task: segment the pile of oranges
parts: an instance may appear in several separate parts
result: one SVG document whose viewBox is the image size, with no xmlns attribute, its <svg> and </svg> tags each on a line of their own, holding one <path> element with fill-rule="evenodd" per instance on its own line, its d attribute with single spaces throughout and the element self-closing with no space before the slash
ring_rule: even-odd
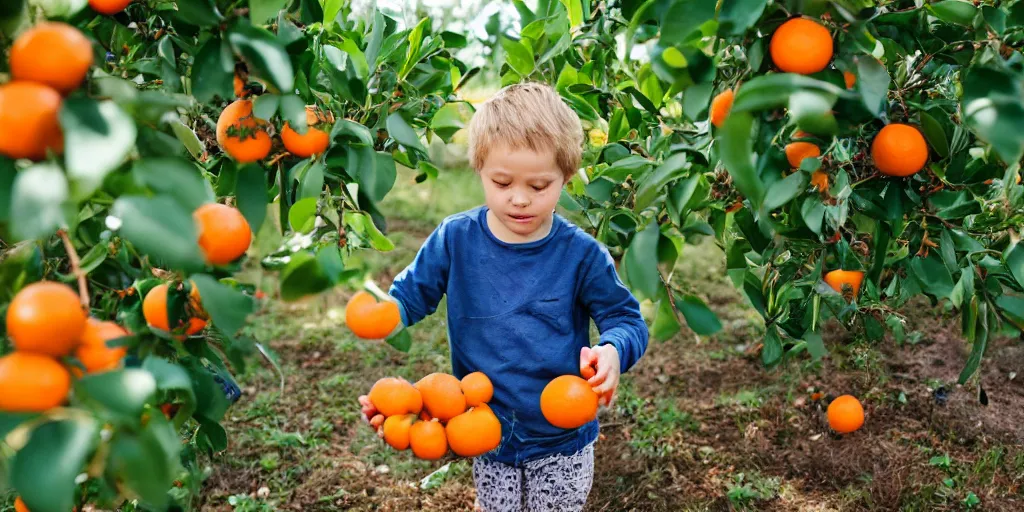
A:
<svg viewBox="0 0 1024 512">
<path fill-rule="evenodd" d="M 38 413 L 62 405 L 65 401 L 70 390 L 72 373 L 80 377 L 84 372 L 76 365 L 65 365 L 62 359 L 72 355 L 87 373 L 94 374 L 119 368 L 127 351 L 125 347 L 108 347 L 108 341 L 128 336 L 128 331 L 112 321 L 104 321 L 88 316 L 76 293 L 66 285 L 49 281 L 39 281 L 21 289 L 9 305 L 6 316 L 7 332 L 16 350 L 0 359 L 0 404 L 0 411 L 9 412 Z"/>
<path fill-rule="evenodd" d="M 481 372 L 475 372 L 467 375 L 460 380 L 447 373 L 431 373 L 414 384 L 399 378 L 388 377 L 377 380 L 367 397 L 380 414 L 373 419 L 375 428 L 382 425 L 383 438 L 388 445 L 399 451 L 411 448 L 416 457 L 426 460 L 438 460 L 450 451 L 461 457 L 476 457 L 497 448 L 501 441 L 501 424 L 487 404 L 493 396 L 493 386 L 489 378 Z"/>
</svg>

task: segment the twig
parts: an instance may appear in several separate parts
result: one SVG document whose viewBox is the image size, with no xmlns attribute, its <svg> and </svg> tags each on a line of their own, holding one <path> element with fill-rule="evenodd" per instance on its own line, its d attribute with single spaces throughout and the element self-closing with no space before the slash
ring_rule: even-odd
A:
<svg viewBox="0 0 1024 512">
<path fill-rule="evenodd" d="M 65 230 L 60 229 L 56 232 L 62 240 L 70 261 L 72 272 L 77 278 L 81 303 L 84 308 L 88 309 L 90 304 L 86 278 L 86 274 L 81 270 L 79 257 Z"/>
</svg>

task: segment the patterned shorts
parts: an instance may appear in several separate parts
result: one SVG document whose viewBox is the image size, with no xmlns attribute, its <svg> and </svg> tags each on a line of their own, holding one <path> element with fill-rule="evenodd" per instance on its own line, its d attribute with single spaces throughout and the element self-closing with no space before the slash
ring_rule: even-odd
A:
<svg viewBox="0 0 1024 512">
<path fill-rule="evenodd" d="M 473 468 L 474 479 L 477 495 L 475 510 L 483 512 L 513 512 L 582 511 L 593 483 L 594 465 L 594 445 L 592 443 L 573 455 L 555 455 L 528 462 L 521 468 L 496 462 L 474 459 Z"/>
</svg>

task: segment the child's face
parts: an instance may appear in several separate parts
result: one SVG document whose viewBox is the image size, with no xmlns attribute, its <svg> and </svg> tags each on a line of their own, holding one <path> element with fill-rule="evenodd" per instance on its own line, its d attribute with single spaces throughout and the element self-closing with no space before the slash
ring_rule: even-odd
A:
<svg viewBox="0 0 1024 512">
<path fill-rule="evenodd" d="M 554 152 L 550 150 L 535 151 L 528 149 L 510 149 L 503 143 L 491 148 L 480 172 L 485 195 L 485 203 L 501 224 L 512 233 L 520 237 L 528 237 L 539 229 L 548 225 L 560 196 L 564 181 L 563 175 L 555 160 Z"/>
</svg>

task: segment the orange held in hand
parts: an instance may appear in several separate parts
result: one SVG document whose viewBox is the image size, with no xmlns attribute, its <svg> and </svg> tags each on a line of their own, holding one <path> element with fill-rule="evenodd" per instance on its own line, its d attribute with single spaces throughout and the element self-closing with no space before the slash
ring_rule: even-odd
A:
<svg viewBox="0 0 1024 512">
<path fill-rule="evenodd" d="M 150 327 L 170 332 L 167 306 L 168 284 L 164 283 L 154 287 L 147 293 L 143 303 L 143 316 Z M 192 335 L 201 331 L 206 325 L 206 320 L 197 315 L 188 317 L 188 326 L 186 330 L 186 335 Z M 201 312 L 201 299 L 198 288 L 192 283 L 189 304 L 186 308 L 186 314 L 190 309 L 194 312 Z"/>
<path fill-rule="evenodd" d="M 828 284 L 835 290 L 849 299 L 843 289 L 846 284 L 852 291 L 852 298 L 855 299 L 857 298 L 864 274 L 862 271 L 855 271 L 835 270 L 827 273 L 824 277 L 824 281 Z"/>
<path fill-rule="evenodd" d="M 71 353 L 77 344 L 86 326 L 87 315 L 79 300 L 79 296 L 67 286 L 56 282 L 40 281 L 28 285 L 18 292 L 9 305 L 6 316 L 6 328 L 16 350 L 56 357 L 62 357 Z"/>
<path fill-rule="evenodd" d="M 37 24 L 20 35 L 11 47 L 9 63 L 12 79 L 28 81 L 47 85 L 65 95 L 78 88 L 84 79 L 94 59 L 91 42 L 77 29 L 65 23 L 48 21 Z"/>
<path fill-rule="evenodd" d="M 844 395 L 837 398 L 830 403 L 827 410 L 827 414 L 830 427 L 838 433 L 845 434 L 853 432 L 861 428 L 864 422 L 864 411 L 861 403 L 854 397 L 850 395 Z"/>
<path fill-rule="evenodd" d="M 198 229 L 198 243 L 207 262 L 213 265 L 223 265 L 233 262 L 246 253 L 250 246 L 252 238 L 251 228 L 244 216 L 238 209 L 219 203 L 208 203 L 202 205 L 193 212 L 193 217 Z"/>
<path fill-rule="evenodd" d="M 88 373 L 100 373 L 118 368 L 127 353 L 127 347 L 120 347 L 112 348 L 107 346 L 106 341 L 128 336 L 128 332 L 116 323 L 109 321 L 102 321 L 90 317 L 87 321 L 80 343 L 75 353 L 75 357 L 82 363 Z M 76 368 L 71 369 L 77 375 L 80 371 Z"/>
<path fill-rule="evenodd" d="M 58 155 L 63 154 L 64 144 L 63 134 L 59 119 L 59 113 L 62 103 L 61 93 L 46 85 L 23 81 L 13 81 L 0 86 L 0 154 L 15 159 L 27 158 L 36 161 L 46 158 L 48 150 Z"/>
<path fill-rule="evenodd" d="M 420 392 L 410 383 L 402 379 L 390 377 L 386 377 L 378 380 L 370 390 L 369 399 L 378 412 L 388 417 L 406 414 L 419 414 L 423 406 L 423 400 Z"/>
<path fill-rule="evenodd" d="M 23 352 L 15 352 L 0 358 L 0 387 L 3 391 L 0 395 L 0 412 L 43 412 L 64 403 L 71 386 L 71 378 L 67 369 L 56 360 L 48 356 Z"/>
<path fill-rule="evenodd" d="M 462 391 L 460 381 L 450 374 L 435 372 L 422 378 L 415 386 L 419 391 L 423 398 L 424 407 L 431 416 L 443 422 L 447 421 L 462 413 L 466 410 L 466 399 Z"/>
<path fill-rule="evenodd" d="M 459 456 L 468 457 L 476 457 L 497 448 L 501 441 L 501 426 L 500 422 L 488 406 L 482 405 L 451 419 L 446 426 L 447 439 L 452 451 Z"/>
<path fill-rule="evenodd" d="M 467 406 L 471 407 L 475 407 L 488 402 L 492 399 L 494 390 L 490 379 L 483 373 L 478 371 L 468 374 L 461 379 L 461 388 L 465 397 Z"/>
<path fill-rule="evenodd" d="M 240 99 L 225 107 L 218 119 L 216 131 L 217 141 L 223 150 L 232 158 L 241 163 L 247 163 L 259 161 L 267 156 L 271 150 L 272 142 L 270 137 L 266 130 L 266 121 L 254 117 L 252 100 Z"/>
<path fill-rule="evenodd" d="M 415 456 L 422 459 L 429 460 L 437 460 L 444 456 L 448 450 L 448 444 L 444 427 L 435 419 L 430 421 L 421 421 L 414 423 L 410 429 L 410 445 Z"/>
<path fill-rule="evenodd" d="M 926 141 L 918 129 L 907 124 L 893 123 L 882 128 L 876 136 L 871 145 L 871 153 L 875 166 L 881 173 L 889 176 L 904 177 L 912 175 L 918 172 L 925 166 L 928 156 L 928 149 Z"/>
<path fill-rule="evenodd" d="M 577 428 L 591 421 L 596 418 L 599 398 L 587 381 L 574 375 L 563 375 L 552 380 L 543 390 L 540 398 L 542 414 L 554 426 L 565 429 Z"/>
<path fill-rule="evenodd" d="M 731 109 L 734 99 L 734 91 L 731 89 L 727 89 L 714 97 L 710 106 L 710 122 L 716 127 L 720 127 L 724 124 L 725 120 Z"/>
<path fill-rule="evenodd" d="M 386 301 L 378 303 L 373 295 L 368 292 L 362 290 L 353 295 L 346 307 L 346 324 L 356 336 L 366 339 L 382 339 L 387 337 L 395 328 L 401 320 L 398 306 L 394 302 Z"/>
<path fill-rule="evenodd" d="M 400 451 L 408 449 L 410 445 L 410 429 L 417 420 L 417 414 L 402 414 L 388 417 L 383 424 L 383 432 L 384 440 L 393 448 Z"/>
<path fill-rule="evenodd" d="M 770 52 L 774 65 L 783 72 L 803 74 L 812 74 L 823 70 L 827 67 L 833 56 L 833 43 L 831 35 L 827 29 L 817 22 L 806 18 L 793 18 L 782 24 L 773 34 L 770 43 Z"/>
</svg>

